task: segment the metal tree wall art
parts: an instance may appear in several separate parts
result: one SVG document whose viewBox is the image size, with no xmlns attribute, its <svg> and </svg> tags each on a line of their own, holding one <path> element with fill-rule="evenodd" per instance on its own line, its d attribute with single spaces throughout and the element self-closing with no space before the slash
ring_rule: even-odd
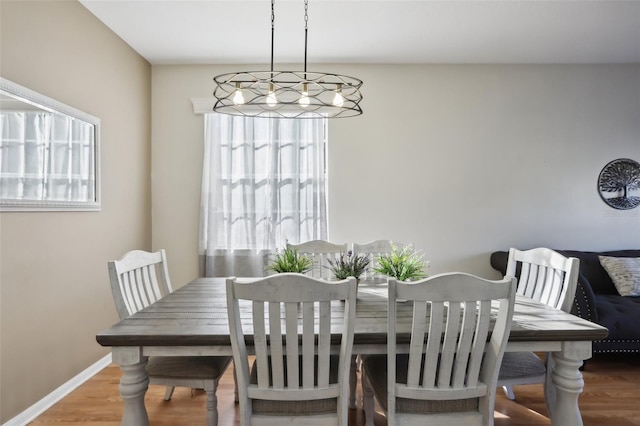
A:
<svg viewBox="0 0 640 426">
<path fill-rule="evenodd" d="M 607 164 L 600 173 L 598 181 L 598 187 L 600 195 L 605 203 L 616 209 L 623 210 L 632 209 L 640 205 L 640 164 L 634 160 L 628 159 L 616 159 Z"/>
</svg>

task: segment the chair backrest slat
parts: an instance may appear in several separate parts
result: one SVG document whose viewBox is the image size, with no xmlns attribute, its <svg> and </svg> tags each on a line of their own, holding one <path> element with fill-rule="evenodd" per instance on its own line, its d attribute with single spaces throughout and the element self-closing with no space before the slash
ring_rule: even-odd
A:
<svg viewBox="0 0 640 426">
<path fill-rule="evenodd" d="M 256 360 L 258 367 L 258 372 L 257 379 L 259 388 L 267 388 L 271 385 L 269 384 L 268 365 L 268 353 L 267 334 L 264 310 L 265 305 L 263 301 L 252 301 L 252 308 L 253 312 L 260 313 L 253 316 L 254 344 L 256 355 Z M 273 330 L 270 329 L 270 339 L 277 339 L 282 336 L 272 334 Z M 272 357 L 279 357 L 276 352 Z"/>
<path fill-rule="evenodd" d="M 319 318 L 320 322 L 319 327 L 318 354 L 318 387 L 329 387 L 329 381 L 330 358 L 331 330 L 331 302 L 320 302 L 319 307 Z"/>
<path fill-rule="evenodd" d="M 442 321 L 430 321 L 428 335 L 432 337 L 427 340 L 425 356 L 425 360 L 431 360 L 438 359 L 440 355 L 442 335 L 444 327 Z M 430 305 L 430 317 L 437 318 L 444 318 L 444 303 L 430 303 L 418 301 L 414 301 L 414 306 L 418 303 L 426 305 Z M 436 377 L 437 368 L 427 368 L 425 364 L 423 382 L 423 386 L 435 386 L 437 375 Z M 417 383 L 413 383 L 410 387 L 417 387 Z M 421 317 L 414 314 L 414 318 L 418 319 Z"/>
<path fill-rule="evenodd" d="M 126 317 L 150 305 L 172 291 L 168 270 L 165 251 L 161 250 L 152 253 L 140 250 L 134 250 L 125 254 L 121 259 L 109 262 L 108 266 L 112 292 L 120 319 Z"/>
<path fill-rule="evenodd" d="M 410 385 L 417 386 L 419 382 L 422 360 L 422 355 L 424 351 L 424 338 L 426 334 L 426 303 L 415 302 L 413 308 L 413 314 L 416 319 L 412 325 L 412 331 L 409 352 L 408 374 L 407 375 Z"/>
<path fill-rule="evenodd" d="M 462 317 L 460 336 L 456 353 L 460 354 L 471 354 L 472 350 L 472 346 L 477 327 L 477 301 L 472 301 L 468 302 L 465 302 L 463 319 Z M 452 385 L 455 387 L 462 387 L 465 383 L 469 358 L 469 356 L 456 356 L 452 378 Z M 476 306 L 467 306 L 467 304 L 472 305 Z"/>
<path fill-rule="evenodd" d="M 284 357 L 282 332 L 281 323 L 281 304 L 277 302 L 269 302 L 269 327 L 271 338 L 270 342 L 271 346 L 271 354 L 273 385 L 275 389 L 284 389 Z M 263 363 L 258 366 L 258 370 L 264 374 L 268 374 L 267 364 Z M 267 351 L 266 340 L 258 352 L 266 355 Z M 266 356 L 263 358 L 266 360 Z"/>
<path fill-rule="evenodd" d="M 287 302 L 285 305 L 285 311 L 286 315 L 285 324 L 286 329 L 285 333 L 286 337 L 287 372 L 288 384 L 285 386 L 290 389 L 298 389 L 300 381 L 299 376 L 298 338 L 298 320 L 297 316 L 298 310 L 298 304 L 294 302 Z"/>
<path fill-rule="evenodd" d="M 486 341 L 487 336 L 489 331 L 491 314 L 491 302 L 486 300 L 478 302 L 477 321 L 475 333 L 470 354 L 466 380 L 469 387 L 475 387 L 478 385 L 478 381 L 484 355 L 484 349 L 481 342 Z"/>
<path fill-rule="evenodd" d="M 506 275 L 518 276 L 518 294 L 526 296 L 536 301 L 566 312 L 570 312 L 575 294 L 579 270 L 579 258 L 568 258 L 548 248 L 539 248 L 523 251 L 511 248 L 509 252 Z"/>
<path fill-rule="evenodd" d="M 302 352 L 303 365 L 302 368 L 303 375 L 302 380 L 303 389 L 311 389 L 314 385 L 314 371 L 315 367 L 314 363 L 315 341 L 314 323 L 315 319 L 314 312 L 314 302 L 303 302 L 303 309 Z"/>
<path fill-rule="evenodd" d="M 452 301 L 447 304 L 446 314 L 446 324 L 444 340 L 439 366 L 438 381 L 437 387 L 445 387 L 451 385 L 451 377 L 454 359 L 456 356 L 456 349 L 458 341 L 460 329 L 460 319 L 461 307 L 459 302 Z"/>
</svg>

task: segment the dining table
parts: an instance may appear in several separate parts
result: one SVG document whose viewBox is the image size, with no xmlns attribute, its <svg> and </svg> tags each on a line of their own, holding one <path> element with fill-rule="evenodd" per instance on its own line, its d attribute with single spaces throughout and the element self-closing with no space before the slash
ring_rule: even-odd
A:
<svg viewBox="0 0 640 426">
<path fill-rule="evenodd" d="M 111 348 L 113 361 L 121 367 L 120 393 L 124 406 L 122 425 L 148 425 L 148 418 L 143 401 L 148 385 L 148 378 L 145 368 L 149 356 L 210 356 L 232 354 L 228 323 L 225 278 L 197 278 L 154 303 L 97 334 L 96 339 L 100 345 Z M 580 368 L 585 360 L 591 357 L 592 341 L 606 337 L 609 330 L 597 324 L 518 295 L 515 304 L 510 335 L 506 351 L 529 351 L 550 353 L 554 362 L 547 375 L 545 395 L 552 426 L 579 426 L 583 424 L 577 401 L 585 386 Z M 377 354 L 387 352 L 387 286 L 385 280 L 375 282 L 361 282 L 358 287 L 353 348 L 353 354 Z M 406 350 L 410 333 L 412 310 L 411 302 L 399 303 L 397 313 L 398 352 Z M 247 344 L 251 346 L 251 330 L 245 329 Z M 341 325 L 335 324 L 337 334 Z"/>
</svg>

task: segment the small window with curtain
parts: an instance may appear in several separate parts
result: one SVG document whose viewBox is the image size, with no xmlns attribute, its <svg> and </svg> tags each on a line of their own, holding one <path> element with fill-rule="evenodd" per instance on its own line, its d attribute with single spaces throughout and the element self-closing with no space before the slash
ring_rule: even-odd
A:
<svg viewBox="0 0 640 426">
<path fill-rule="evenodd" d="M 326 164 L 327 119 L 274 119 L 243 117 L 210 113 L 205 115 L 205 131 L 199 254 L 204 276 L 264 276 L 265 256 L 273 249 L 284 246 L 287 241 L 294 243 L 310 240 L 327 238 Z"/>
</svg>

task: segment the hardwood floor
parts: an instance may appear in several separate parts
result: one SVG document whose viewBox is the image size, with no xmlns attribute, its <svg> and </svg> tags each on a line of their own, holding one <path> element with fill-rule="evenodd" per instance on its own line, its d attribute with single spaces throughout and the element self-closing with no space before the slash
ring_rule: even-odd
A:
<svg viewBox="0 0 640 426">
<path fill-rule="evenodd" d="M 640 425 L 640 355 L 627 356 L 599 356 L 589 361 L 584 372 L 585 390 L 580 399 L 580 407 L 585 426 L 609 425 L 614 426 Z M 122 413 L 122 403 L 119 396 L 118 385 L 121 374 L 117 365 L 112 364 L 70 394 L 31 423 L 33 425 L 55 424 L 60 426 L 69 425 L 119 425 Z M 164 388 L 159 386 L 150 386 L 145 402 L 149 415 L 151 425 L 165 426 L 188 425 L 203 425 L 205 417 L 205 392 L 176 388 L 172 401 L 163 402 Z M 495 426 L 535 426 L 550 425 L 542 392 L 542 385 L 515 386 L 516 401 L 508 401 L 500 389 L 496 403 Z M 219 426 L 238 426 L 236 413 L 238 408 L 233 399 L 234 386 L 231 368 L 224 374 L 218 389 Z M 350 425 L 361 426 L 365 424 L 362 409 L 351 411 Z M 381 413 L 375 419 L 376 426 L 386 425 L 386 421 Z"/>
</svg>

